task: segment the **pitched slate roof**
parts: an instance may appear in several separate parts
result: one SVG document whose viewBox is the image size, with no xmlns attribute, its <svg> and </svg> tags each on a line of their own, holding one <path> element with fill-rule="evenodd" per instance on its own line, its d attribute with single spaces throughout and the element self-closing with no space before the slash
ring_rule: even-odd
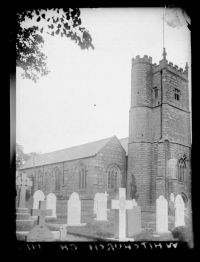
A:
<svg viewBox="0 0 200 262">
<path fill-rule="evenodd" d="M 93 142 L 64 149 L 47 153 L 41 154 L 34 156 L 31 158 L 23 165 L 21 169 L 32 168 L 30 167 L 36 166 L 40 166 L 49 164 L 73 160 L 93 156 L 110 141 L 113 137 L 109 137 L 109 138 L 104 139 Z"/>
<path fill-rule="evenodd" d="M 119 139 L 120 142 L 122 146 L 126 152 L 126 155 L 128 155 L 128 137 L 126 138 Z"/>
<path fill-rule="evenodd" d="M 27 161 L 20 169 L 25 169 L 30 168 L 36 166 L 41 166 L 50 164 L 55 163 L 63 162 L 82 158 L 89 157 L 96 155 L 110 140 L 114 138 L 114 136 L 108 138 L 85 144 L 72 147 L 48 153 L 41 154 L 34 156 Z M 121 143 L 125 151 L 127 151 L 126 140 L 126 138 L 124 139 L 119 140 Z"/>
</svg>

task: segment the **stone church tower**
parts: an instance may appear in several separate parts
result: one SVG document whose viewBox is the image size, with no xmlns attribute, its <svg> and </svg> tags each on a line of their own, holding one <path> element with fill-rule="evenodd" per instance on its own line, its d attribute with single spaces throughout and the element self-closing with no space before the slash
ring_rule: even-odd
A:
<svg viewBox="0 0 200 262">
<path fill-rule="evenodd" d="M 163 57 L 159 64 L 152 64 L 152 58 L 145 55 L 144 57 L 136 56 L 132 61 L 131 84 L 131 104 L 129 114 L 129 133 L 128 156 L 128 177 L 127 179 L 128 197 L 131 197 L 132 184 L 136 185 L 138 197 L 138 202 L 142 209 L 147 211 L 154 210 L 157 197 L 162 194 L 169 200 L 171 192 L 175 197 L 178 193 L 182 194 L 184 201 L 187 202 L 190 197 L 190 155 L 191 143 L 190 122 L 189 101 L 188 78 L 188 65 L 186 64 L 185 70 L 167 61 L 165 48 L 163 51 Z"/>
</svg>

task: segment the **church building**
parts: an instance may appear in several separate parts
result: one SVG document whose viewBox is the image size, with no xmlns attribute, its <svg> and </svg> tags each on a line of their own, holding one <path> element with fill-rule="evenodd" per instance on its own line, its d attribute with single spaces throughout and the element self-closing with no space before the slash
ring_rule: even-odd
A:
<svg viewBox="0 0 200 262">
<path fill-rule="evenodd" d="M 186 204 L 191 197 L 190 191 L 191 179 L 190 163 L 191 155 L 191 133 L 189 103 L 188 74 L 188 67 L 187 62 L 184 70 L 173 64 L 166 59 L 166 52 L 163 48 L 163 56 L 159 64 L 153 64 L 151 57 L 144 55 L 144 57 L 137 56 L 132 59 L 131 84 L 131 101 L 129 115 L 129 137 L 120 139 L 115 136 L 89 143 L 57 151 L 34 156 L 25 163 L 19 171 L 24 172 L 32 179 L 33 183 L 32 193 L 39 189 L 43 191 L 45 195 L 51 192 L 55 193 L 58 199 L 69 199 L 70 194 L 76 191 L 79 195 L 81 200 L 92 200 L 96 192 L 108 192 L 108 199 L 113 199 L 117 194 L 119 187 L 123 187 L 127 188 L 127 198 L 131 199 L 135 197 L 143 211 L 151 211 L 155 210 L 156 199 L 162 194 L 169 200 L 171 192 L 175 195 L 181 194 Z"/>
</svg>

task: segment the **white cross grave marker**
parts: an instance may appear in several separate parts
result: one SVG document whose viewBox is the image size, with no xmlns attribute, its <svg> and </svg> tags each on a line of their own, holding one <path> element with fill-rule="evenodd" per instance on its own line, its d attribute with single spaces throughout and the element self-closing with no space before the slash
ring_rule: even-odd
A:
<svg viewBox="0 0 200 262">
<path fill-rule="evenodd" d="M 133 201 L 131 200 L 126 200 L 126 189 L 124 188 L 119 188 L 119 200 L 112 200 L 111 204 L 111 208 L 114 209 L 119 209 L 119 236 L 118 236 L 120 240 L 125 240 L 126 238 L 126 210 L 128 209 L 132 209 L 133 207 Z"/>
<path fill-rule="evenodd" d="M 28 242 L 35 242 L 39 241 L 40 242 L 53 241 L 54 239 L 54 237 L 52 233 L 48 228 L 45 223 L 45 220 L 46 216 L 51 216 L 52 214 L 52 210 L 46 208 L 46 201 L 40 201 L 39 204 L 39 209 L 32 209 L 31 211 L 31 215 L 33 216 L 37 216 L 37 224 L 28 234 L 26 240 Z"/>
<path fill-rule="evenodd" d="M 32 209 L 31 212 L 32 216 L 36 216 L 38 217 L 37 224 L 40 225 L 44 225 L 45 223 L 45 218 L 46 216 L 50 216 L 52 215 L 52 211 L 51 209 L 47 209 L 46 206 L 46 201 L 40 201 L 39 205 L 39 209 Z"/>
<path fill-rule="evenodd" d="M 16 181 L 16 185 L 20 187 L 19 205 L 19 208 L 26 208 L 25 200 L 25 196 L 27 187 L 31 187 L 32 186 L 32 182 L 27 176 L 25 173 L 22 173 L 22 175 L 17 177 Z"/>
</svg>

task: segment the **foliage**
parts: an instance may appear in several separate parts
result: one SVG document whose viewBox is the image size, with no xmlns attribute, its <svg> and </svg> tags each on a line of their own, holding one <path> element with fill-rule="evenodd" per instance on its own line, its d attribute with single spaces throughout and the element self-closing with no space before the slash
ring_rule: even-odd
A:
<svg viewBox="0 0 200 262">
<path fill-rule="evenodd" d="M 172 230 L 172 234 L 175 239 L 177 239 L 182 242 L 187 242 L 190 247 L 192 247 L 193 246 L 192 231 L 187 228 L 188 227 L 182 226 L 178 226 L 180 227 L 177 227 Z"/>
<path fill-rule="evenodd" d="M 16 169 L 19 169 L 20 167 L 23 163 L 23 153 L 24 155 L 23 151 L 23 147 L 21 145 L 17 144 L 16 145 Z"/>
<path fill-rule="evenodd" d="M 92 43 L 92 39 L 88 31 L 82 25 L 81 27 L 82 22 L 80 16 L 80 12 L 79 8 L 65 8 L 61 9 L 57 8 L 37 8 L 33 9 L 29 8 L 18 8 L 16 14 L 16 21 L 15 25 L 16 31 L 12 28 L 10 34 L 10 43 L 16 43 L 16 66 L 22 68 L 23 72 L 22 77 L 30 79 L 35 82 L 42 76 L 47 75 L 49 72 L 46 62 L 46 55 L 42 51 L 42 47 L 44 43 L 44 39 L 43 37 L 45 33 L 53 36 L 57 35 L 61 37 L 67 37 L 79 45 L 81 49 L 88 49 L 90 48 L 95 49 Z M 30 26 L 31 21 L 35 25 Z M 29 24 L 29 26 L 24 26 Z"/>
<path fill-rule="evenodd" d="M 34 155 L 38 155 L 36 154 L 38 153 L 32 152 L 28 154 L 25 154 L 23 151 L 23 146 L 18 144 L 17 142 L 16 145 L 16 168 L 17 170 L 30 158 Z"/>
</svg>

